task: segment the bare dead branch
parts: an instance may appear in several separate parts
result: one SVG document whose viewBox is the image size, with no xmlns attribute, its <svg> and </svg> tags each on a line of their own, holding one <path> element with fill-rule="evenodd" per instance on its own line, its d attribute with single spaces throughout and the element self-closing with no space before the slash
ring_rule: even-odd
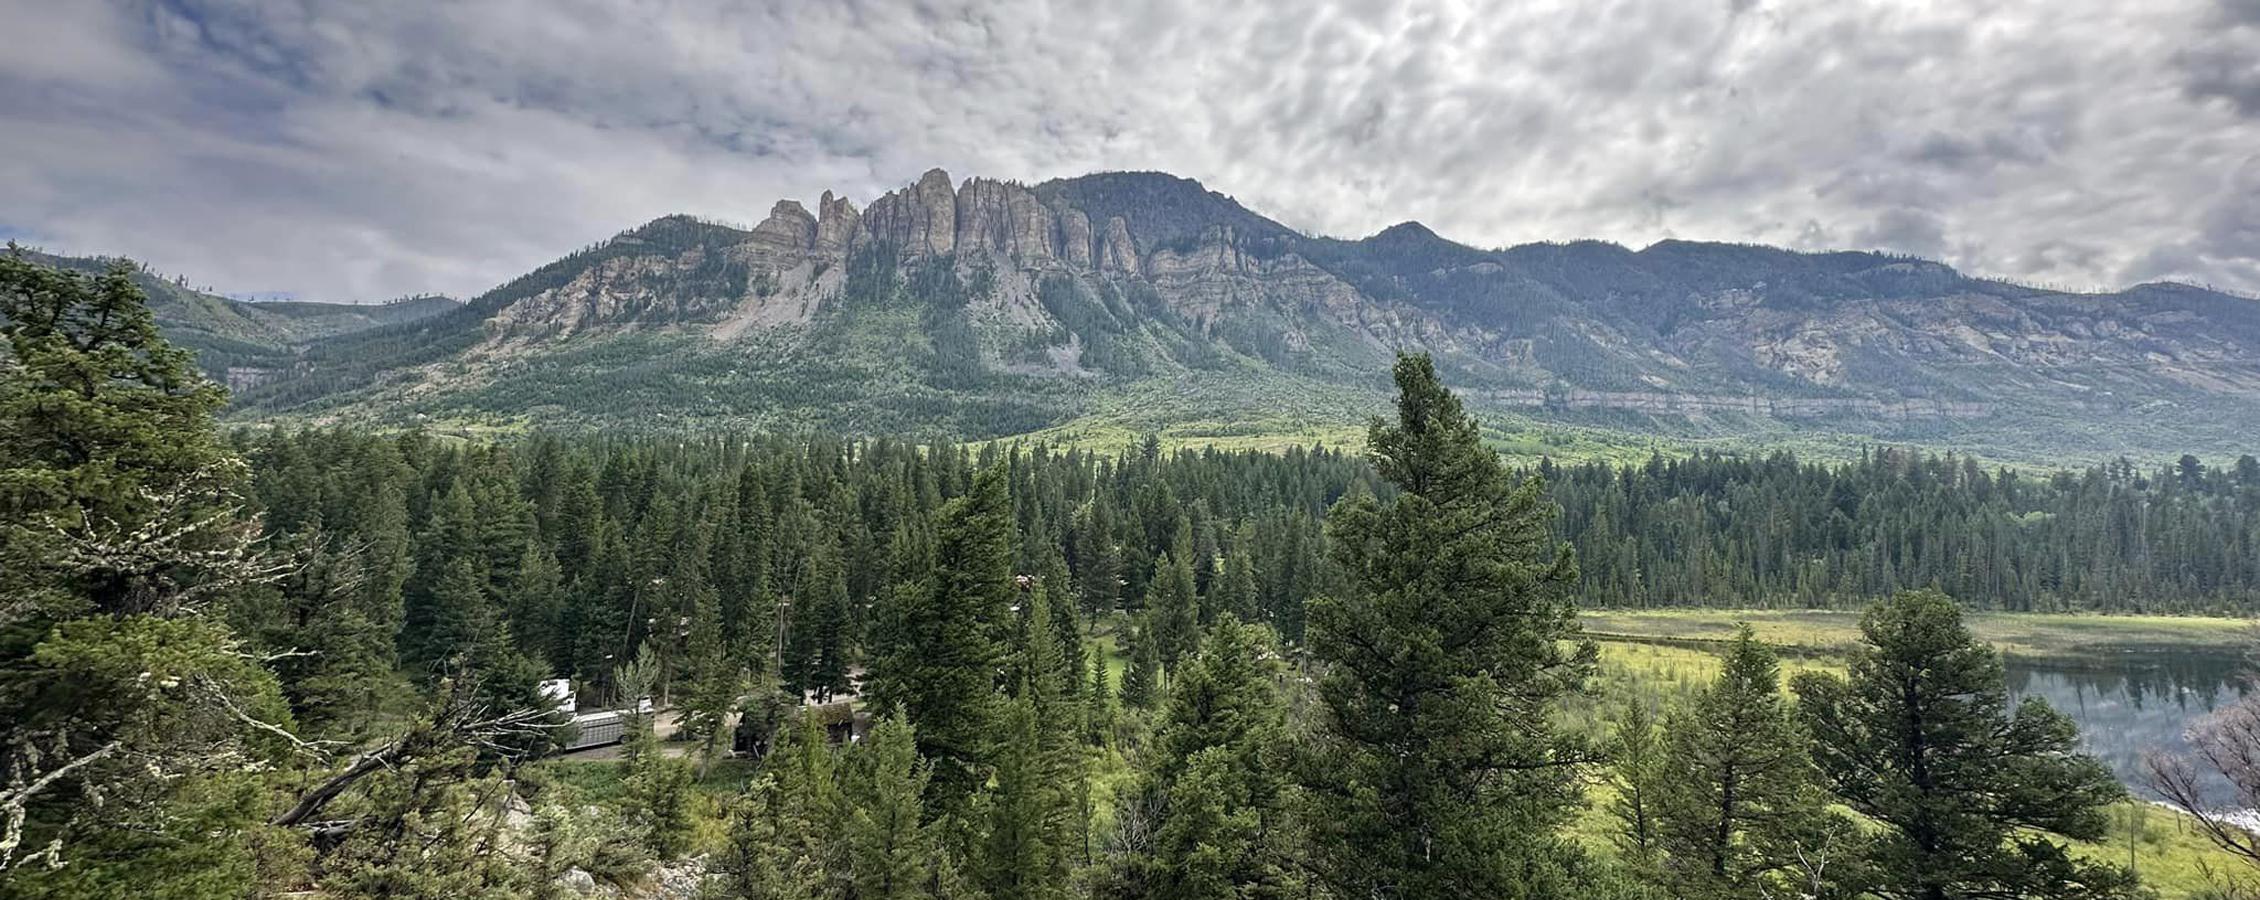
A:
<svg viewBox="0 0 2260 900">
<path fill-rule="evenodd" d="M 21 843 L 22 833 L 28 814 L 27 805 L 30 800 L 79 768 L 116 753 L 123 745 L 122 740 L 113 740 L 93 751 L 73 758 L 35 777 L 31 777 L 31 769 L 38 764 L 40 756 L 34 747 L 21 747 L 16 755 L 9 786 L 0 792 L 0 840 L 0 870 L 4 870 L 15 862 L 15 852 Z"/>
</svg>

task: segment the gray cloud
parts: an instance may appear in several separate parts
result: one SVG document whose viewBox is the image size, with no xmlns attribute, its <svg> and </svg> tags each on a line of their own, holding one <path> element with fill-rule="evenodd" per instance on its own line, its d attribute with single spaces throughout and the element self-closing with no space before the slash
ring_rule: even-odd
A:
<svg viewBox="0 0 2260 900">
<path fill-rule="evenodd" d="M 1487 8 L 1434 4 L 1142 1 L 1084 7 L 1036 0 L 895 2 L 503 0 L 489 2 L 306 0 L 0 0 L 0 15 L 24 33 L 0 66 L 0 229 L 74 252 L 122 252 L 228 289 L 364 300 L 430 289 L 470 295 L 571 249 L 670 211 L 753 221 L 778 197 L 810 198 L 829 188 L 864 201 L 930 167 L 1028 181 L 1101 169 L 1162 169 L 1196 178 L 1291 226 L 1354 236 L 1409 218 L 1479 246 L 1594 236 L 1639 245 L 1667 236 L 1821 247 L 1868 244 L 1932 255 L 1973 271 L 2080 285 L 2174 276 L 2260 290 L 2260 244 L 2253 240 L 2260 131 L 2256 0 L 2019 0 L 1980 7 L 1820 0 L 1546 0 Z"/>
</svg>

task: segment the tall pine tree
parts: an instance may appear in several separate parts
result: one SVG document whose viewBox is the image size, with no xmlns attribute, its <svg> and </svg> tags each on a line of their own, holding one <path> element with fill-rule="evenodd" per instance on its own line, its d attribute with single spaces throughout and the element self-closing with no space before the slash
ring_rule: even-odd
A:
<svg viewBox="0 0 2260 900">
<path fill-rule="evenodd" d="M 1814 791 L 1801 733 L 1790 718 L 1773 652 L 1745 624 L 1728 651 L 1718 678 L 1698 694 L 1691 705 L 1666 718 L 1665 775 L 1656 794 L 1660 845 L 1666 851 L 1665 872 L 1675 897 L 1759 897 L 1787 893 L 1789 885 L 1779 883 L 1780 873 L 1791 865 L 1808 822 L 1826 805 Z"/>
<path fill-rule="evenodd" d="M 884 648 L 873 676 L 874 701 L 882 712 L 900 714 L 915 726 L 920 753 L 935 766 L 928 789 L 930 814 L 963 816 L 970 798 L 987 780 L 986 767 L 998 705 L 997 682 L 1003 649 L 998 638 L 1010 621 L 1015 589 L 1010 568 L 1015 545 L 1012 512 L 1003 469 L 988 469 L 977 475 L 969 493 L 950 501 L 938 513 L 931 569 L 920 584 L 901 593 L 886 633 L 892 645 Z"/>
<path fill-rule="evenodd" d="M 1311 604 L 1308 627 L 1311 653 L 1327 665 L 1318 688 L 1321 714 L 1300 770 L 1311 788 L 1312 863 L 1318 875 L 1342 896 L 1531 897 L 1567 894 L 1562 865 L 1575 854 L 1555 833 L 1577 803 L 1574 766 L 1586 756 L 1551 726 L 1556 698 L 1580 685 L 1596 654 L 1590 643 L 1575 643 L 1574 561 L 1549 539 L 1548 505 L 1539 482 L 1515 485 L 1425 355 L 1397 361 L 1398 413 L 1395 423 L 1374 422 L 1368 440 L 1371 463 L 1400 492 L 1385 501 L 1362 495 L 1339 503 L 1328 518 L 1337 559 L 1348 580 L 1342 595 Z"/>
</svg>

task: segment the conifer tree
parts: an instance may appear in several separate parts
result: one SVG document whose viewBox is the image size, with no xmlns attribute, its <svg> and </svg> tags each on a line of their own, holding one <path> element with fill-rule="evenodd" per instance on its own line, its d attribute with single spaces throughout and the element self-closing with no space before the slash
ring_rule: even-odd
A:
<svg viewBox="0 0 2260 900">
<path fill-rule="evenodd" d="M 1066 685 L 1080 682 L 1080 658 L 1072 668 L 1061 648 L 1052 622 L 1050 589 L 1040 583 L 1027 593 L 1016 663 L 1020 675 L 1016 693 L 1034 705 L 1047 767 L 1052 769 L 1045 777 L 1056 780 L 1080 779 L 1078 742 L 1084 711 L 1069 693 Z"/>
<path fill-rule="evenodd" d="M 462 479 L 458 477 L 434 505 L 430 518 L 420 533 L 417 567 L 404 595 L 404 621 L 398 638 L 401 658 L 418 674 L 436 675 L 465 642 L 473 611 L 486 605 L 484 599 L 475 597 L 486 592 L 488 571 L 477 540 L 480 529 L 476 508 Z"/>
<path fill-rule="evenodd" d="M 452 662 L 482 640 L 490 639 L 503 622 L 489 595 L 488 586 L 482 567 L 471 558 L 449 561 L 428 597 L 430 608 L 415 656 L 434 677 L 447 670 Z"/>
<path fill-rule="evenodd" d="M 818 717 L 803 709 L 788 730 L 789 736 L 772 771 L 778 772 L 781 812 L 800 825 L 790 835 L 792 852 L 817 871 L 825 873 L 828 880 L 837 882 L 849 873 L 849 846 L 839 838 L 844 833 L 843 822 L 848 812 L 848 802 L 842 791 L 839 756 L 832 747 Z"/>
<path fill-rule="evenodd" d="M 240 604 L 234 618 L 243 623 L 238 629 L 274 658 L 273 667 L 303 734 L 322 738 L 348 740 L 363 735 L 396 679 L 392 631 L 384 625 L 390 610 L 369 608 L 373 597 L 360 583 L 368 575 L 359 555 L 340 551 L 319 530 L 294 536 L 286 551 L 300 563 L 277 587 L 276 608 L 247 609 Z"/>
<path fill-rule="evenodd" d="M 878 722 L 854 753 L 844 791 L 849 810 L 845 828 L 857 900 L 905 900 L 929 896 L 937 878 L 936 857 L 944 851 L 923 822 L 923 800 L 929 767 L 917 757 L 913 729 L 898 719 L 890 718 Z"/>
<path fill-rule="evenodd" d="M 788 692 L 804 696 L 813 694 L 818 703 L 828 703 L 835 693 L 848 689 L 848 590 L 836 543 L 828 539 L 815 542 L 795 593 L 790 615 L 785 677 Z"/>
<path fill-rule="evenodd" d="M 1574 562 L 1549 537 L 1542 484 L 1514 484 L 1425 356 L 1407 356 L 1397 361 L 1398 415 L 1395 423 L 1374 422 L 1367 450 L 1377 471 L 1401 490 L 1387 501 L 1355 496 L 1336 506 L 1328 520 L 1337 559 L 1348 580 L 1343 593 L 1310 606 L 1310 652 L 1328 665 L 1317 689 L 1322 711 L 1301 772 L 1311 788 L 1312 862 L 1320 878 L 1342 896 L 1560 896 L 1563 866 L 1575 856 L 1554 833 L 1576 802 L 1575 766 L 1586 754 L 1550 726 L 1556 698 L 1579 685 L 1595 654 L 1591 643 L 1574 644 Z"/>
<path fill-rule="evenodd" d="M 998 673 L 1014 590 L 1011 563 L 1014 544 L 1011 508 L 1003 470 L 988 469 L 976 476 L 968 494 L 949 501 L 938 513 L 932 568 L 917 588 L 903 592 L 889 627 L 892 643 L 875 673 L 874 702 L 882 713 L 902 714 L 915 728 L 921 755 L 934 764 L 928 795 L 930 816 L 963 815 L 974 792 L 987 780 L 984 765 L 992 738 Z"/>
<path fill-rule="evenodd" d="M 1620 713 L 1608 748 L 1611 764 L 1608 782 L 1614 793 L 1608 809 L 1619 825 L 1615 844 L 1631 866 L 1641 870 L 1651 869 L 1659 852 L 1659 795 L 1673 773 L 1668 769 L 1663 740 L 1646 703 L 1637 699 L 1627 702 Z"/>
<path fill-rule="evenodd" d="M 1676 897 L 1758 897 L 1788 890 L 1779 875 L 1793 863 L 1798 837 L 1825 804 L 1814 792 L 1802 736 L 1790 718 L 1773 652 L 1744 624 L 1729 650 L 1718 678 L 1698 694 L 1691 705 L 1667 717 L 1663 788 L 1655 793 L 1659 846 L 1666 851 L 1665 872 Z"/>
<path fill-rule="evenodd" d="M 534 810 L 532 827 L 528 840 L 530 870 L 528 879 L 531 900 L 570 900 L 572 893 L 561 881 L 571 869 L 577 867 L 586 852 L 571 809 L 550 803 Z"/>
<path fill-rule="evenodd" d="M 1035 718 L 1037 754 L 1034 764 L 1039 782 L 1049 793 L 1042 834 L 1064 877 L 1067 859 L 1085 843 L 1088 820 L 1079 816 L 1087 786 L 1088 773 L 1083 744 L 1085 707 L 1067 690 L 1067 684 L 1080 682 L 1080 662 L 1070 671 L 1066 655 L 1060 652 L 1051 614 L 1051 590 L 1040 581 L 1028 592 L 1019 654 L 1022 677 L 1016 695 L 1028 704 Z"/>
<path fill-rule="evenodd" d="M 2001 663 L 1994 649 L 1971 636 L 1953 599 L 1934 591 L 1910 591 L 1871 607 L 1861 621 L 1863 640 L 1846 677 L 1817 672 L 1800 673 L 1792 683 L 1824 784 L 1837 800 L 1883 827 L 1866 851 L 1867 892 L 1894 900 L 1953 900 L 1974 897 L 2090 898 L 2136 896 L 2131 874 L 2110 865 L 2075 857 L 2048 835 L 2090 840 L 2105 833 L 2104 807 L 2125 794 L 2102 764 L 2077 752 L 2073 722 L 2034 696 L 2010 711 Z"/>
<path fill-rule="evenodd" d="M 1083 696 L 1086 707 L 1086 742 L 1095 747 L 1104 747 L 1113 729 L 1114 717 L 1113 703 L 1114 689 L 1109 679 L 1107 654 L 1099 647 L 1094 645 L 1089 654 L 1091 666 L 1089 686 Z"/>
<path fill-rule="evenodd" d="M 529 544 L 517 566 L 507 590 L 507 622 L 520 650 L 552 672 L 565 671 L 570 661 L 569 646 L 558 628 L 563 602 L 561 576 L 555 556 L 543 544 Z"/>
<path fill-rule="evenodd" d="M 356 900 L 445 900 L 463 897 L 502 897 L 522 895 L 521 873 L 503 851 L 502 812 L 493 800 L 504 795 L 498 774 L 467 778 L 469 751 L 461 750 L 437 758 L 412 760 L 402 771 L 384 773 L 368 786 L 366 827 L 356 828 L 323 860 L 328 870 L 324 888 L 334 896 Z"/>
<path fill-rule="evenodd" d="M 1276 832 L 1282 787 L 1276 760 L 1285 728 L 1285 707 L 1278 688 L 1277 657 L 1264 630 L 1225 615 L 1206 634 L 1198 654 L 1189 657 L 1170 685 L 1169 698 L 1159 721 L 1152 760 L 1141 780 L 1139 809 L 1160 811 L 1151 850 L 1127 859 L 1125 876 L 1135 894 L 1163 897 L 1233 898 L 1278 885 L 1281 877 L 1274 847 L 1266 846 L 1262 835 Z"/>
<path fill-rule="evenodd" d="M 1114 528 L 1114 520 L 1102 489 L 1101 493 L 1083 509 L 1077 531 L 1075 568 L 1080 598 L 1086 615 L 1095 617 L 1113 612 L 1119 600 L 1121 572 Z"/>
<path fill-rule="evenodd" d="M 1143 710 L 1152 708 L 1158 698 L 1161 666 L 1161 655 L 1152 625 L 1147 625 L 1129 633 L 1131 643 L 1130 658 L 1122 676 L 1120 695 L 1122 705 L 1128 708 Z"/>
<path fill-rule="evenodd" d="M 296 747 L 290 711 L 274 673 L 229 625 L 291 567 L 260 549 L 256 523 L 243 512 L 243 467 L 212 427 L 225 393 L 197 372 L 188 353 L 163 339 L 129 267 L 91 277 L 29 262 L 11 246 L 0 262 L 0 550 L 0 891 L 20 896 L 241 897 L 255 880 L 259 774 L 286 765 Z"/>
<path fill-rule="evenodd" d="M 1153 640 L 1164 667 L 1174 667 L 1179 659 L 1194 649 L 1200 639 L 1199 611 L 1192 570 L 1185 560 L 1164 552 L 1155 562 L 1146 600 L 1147 617 L 1153 624 Z"/>
<path fill-rule="evenodd" d="M 1246 546 L 1245 533 L 1241 531 L 1235 533 L 1225 556 L 1213 590 L 1214 598 L 1213 605 L 1217 613 L 1233 615 L 1244 622 L 1258 621 L 1258 593 L 1253 560 Z"/>
<path fill-rule="evenodd" d="M 709 861 L 708 895 L 729 898 L 760 898 L 764 900 L 828 900 L 836 895 L 830 876 L 821 867 L 820 861 L 805 854 L 812 825 L 794 814 L 776 775 L 764 773 L 730 804 L 725 847 Z"/>
<path fill-rule="evenodd" d="M 976 860 L 980 885 L 992 900 L 1042 900 L 1065 897 L 1067 850 L 1058 843 L 1059 823 L 1073 811 L 1061 786 L 1049 778 L 1052 761 L 1044 746 L 1042 726 L 1033 699 L 1025 695 L 1004 703 L 992 785 L 981 799 L 983 838 Z"/>
<path fill-rule="evenodd" d="M 702 774 L 725 745 L 728 735 L 725 725 L 729 713 L 737 708 L 747 680 L 734 655 L 725 647 L 719 596 L 710 588 L 700 586 L 693 596 L 694 606 L 687 643 L 690 680 L 678 701 L 683 731 L 699 740 L 700 770 Z"/>
</svg>

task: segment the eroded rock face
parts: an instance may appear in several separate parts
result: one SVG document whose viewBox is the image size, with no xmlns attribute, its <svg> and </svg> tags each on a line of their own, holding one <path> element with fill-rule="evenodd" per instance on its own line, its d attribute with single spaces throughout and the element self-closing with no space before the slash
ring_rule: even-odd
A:
<svg viewBox="0 0 2260 900">
<path fill-rule="evenodd" d="M 1056 216 L 1060 235 L 1059 245 L 1062 259 L 1071 267 L 1086 268 L 1091 266 L 1093 257 L 1092 248 L 1093 235 L 1088 216 L 1080 210 L 1070 207 L 1059 211 Z"/>
<path fill-rule="evenodd" d="M 844 198 L 835 198 L 830 190 L 823 193 L 819 203 L 814 243 L 816 252 L 828 256 L 845 256 L 854 240 L 862 218 L 855 206 Z"/>
<path fill-rule="evenodd" d="M 675 257 L 656 255 L 614 257 L 589 268 L 561 286 L 542 291 L 502 309 L 489 323 L 491 345 L 558 339 L 601 326 L 634 326 L 647 323 L 693 321 L 709 318 L 734 305 L 739 297 L 736 285 L 726 280 L 697 277 L 710 264 L 710 251 L 695 247 Z"/>
<path fill-rule="evenodd" d="M 1030 191 L 1023 187 L 975 177 L 968 180 L 956 197 L 957 225 L 956 247 L 959 254 L 988 253 L 1023 263 L 1039 265 L 1055 260 L 1056 225 L 1051 211 Z"/>
<path fill-rule="evenodd" d="M 1140 271 L 1136 242 L 1131 235 L 1126 220 L 1119 216 L 1108 219 L 1098 262 L 1099 269 L 1127 273 L 1136 273 Z"/>
<path fill-rule="evenodd" d="M 898 253 L 910 256 L 949 254 L 955 249 L 957 226 L 957 200 L 947 172 L 937 168 L 928 171 L 913 186 L 887 193 L 875 201 L 864 211 L 851 248 L 872 245 L 893 246 Z"/>
<path fill-rule="evenodd" d="M 747 242 L 776 253 L 792 254 L 804 253 L 815 249 L 818 235 L 818 219 L 807 212 L 796 200 L 780 200 L 773 207 L 768 217 L 753 229 Z"/>
<path fill-rule="evenodd" d="M 919 206 L 924 212 L 926 221 L 924 233 L 926 252 L 937 255 L 954 252 L 957 219 L 956 198 L 948 173 L 936 167 L 924 174 L 913 189 Z"/>
</svg>

